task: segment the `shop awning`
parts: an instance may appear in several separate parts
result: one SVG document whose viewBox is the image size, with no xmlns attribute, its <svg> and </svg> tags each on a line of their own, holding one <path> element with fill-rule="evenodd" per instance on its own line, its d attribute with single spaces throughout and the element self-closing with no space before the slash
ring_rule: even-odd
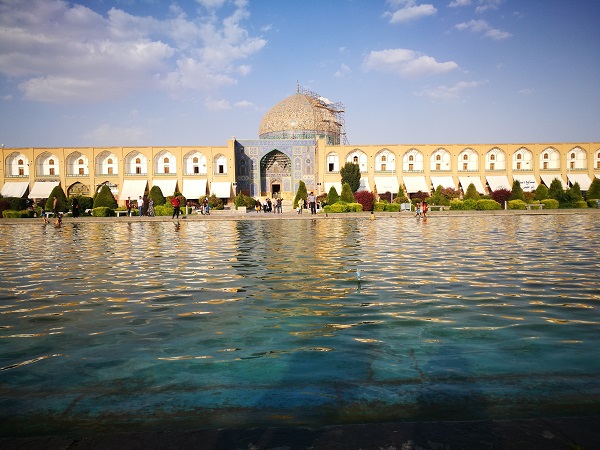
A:
<svg viewBox="0 0 600 450">
<path fill-rule="evenodd" d="M 399 190 L 399 184 L 398 180 L 396 176 L 390 176 L 386 177 L 374 177 L 375 185 L 378 193 L 381 194 L 388 192 L 393 194 L 397 194 Z"/>
<path fill-rule="evenodd" d="M 591 186 L 592 181 L 587 174 L 568 174 L 568 180 L 573 186 L 576 182 L 580 185 L 579 186 L 582 191 L 586 191 L 589 190 L 590 184 Z"/>
<path fill-rule="evenodd" d="M 6 182 L 3 186 L 0 194 L 4 197 L 13 197 L 22 198 L 26 192 L 29 187 L 29 182 Z"/>
<path fill-rule="evenodd" d="M 491 191 L 495 191 L 499 189 L 506 189 L 510 191 L 512 189 L 512 185 L 508 180 L 507 176 L 486 176 L 486 179 Z"/>
<path fill-rule="evenodd" d="M 361 178 L 360 180 L 360 184 L 358 190 L 359 191 L 371 191 L 369 182 L 368 178 Z"/>
<path fill-rule="evenodd" d="M 131 180 L 125 179 L 119 197 L 119 201 L 125 201 L 128 197 L 132 200 L 137 200 L 140 196 L 144 196 L 146 191 L 147 184 L 147 180 L 141 180 L 137 179 L 135 180 Z"/>
<path fill-rule="evenodd" d="M 44 182 L 34 182 L 33 188 L 31 190 L 28 198 L 35 199 L 48 199 L 54 187 L 58 186 L 60 182 L 58 181 L 46 181 Z"/>
<path fill-rule="evenodd" d="M 456 186 L 452 176 L 431 176 L 431 181 L 433 188 L 433 190 L 436 190 L 439 185 L 440 187 L 440 185 L 444 188 L 451 188 L 456 189 Z"/>
<path fill-rule="evenodd" d="M 563 180 L 562 176 L 558 173 L 554 174 L 542 174 L 540 175 L 542 180 L 545 185 L 549 188 L 551 184 L 554 179 L 558 179 L 561 183 L 563 189 L 567 189 L 568 187 L 566 183 Z"/>
<path fill-rule="evenodd" d="M 478 193 L 483 194 L 486 192 L 480 177 L 476 176 L 459 176 L 459 181 L 461 185 L 465 194 L 470 184 L 474 185 Z"/>
<path fill-rule="evenodd" d="M 152 179 L 152 185 L 160 188 L 162 193 L 164 197 L 173 196 L 175 192 L 177 185 L 177 179 Z"/>
<path fill-rule="evenodd" d="M 219 198 L 223 198 L 227 199 L 230 198 L 231 188 L 231 182 L 212 182 L 210 190 L 211 194 Z"/>
<path fill-rule="evenodd" d="M 338 196 L 341 194 L 342 186 L 341 182 L 325 182 L 325 193 L 328 195 L 331 188 L 331 187 L 335 187 Z"/>
<path fill-rule="evenodd" d="M 519 182 L 523 191 L 526 192 L 534 192 L 538 185 L 534 175 L 527 175 L 519 174 L 512 177 Z"/>
<path fill-rule="evenodd" d="M 206 195 L 207 179 L 183 179 L 183 189 L 182 194 L 186 199 L 191 200 L 196 200 Z"/>
<path fill-rule="evenodd" d="M 430 192 L 430 188 L 427 183 L 424 176 L 411 176 L 413 177 L 406 176 L 408 177 L 403 177 L 403 181 L 406 188 L 406 193 L 415 193 L 420 191 L 426 193 Z"/>
</svg>

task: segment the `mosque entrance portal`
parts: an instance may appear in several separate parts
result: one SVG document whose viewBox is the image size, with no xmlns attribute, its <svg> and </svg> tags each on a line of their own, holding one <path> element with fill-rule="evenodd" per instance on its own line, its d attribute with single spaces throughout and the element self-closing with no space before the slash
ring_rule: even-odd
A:
<svg viewBox="0 0 600 450">
<path fill-rule="evenodd" d="M 272 195 L 273 197 L 285 195 L 286 193 L 293 194 L 292 189 L 292 167 L 290 158 L 279 150 L 273 150 L 264 156 L 261 161 L 260 168 L 261 177 L 260 184 L 261 196 L 267 196 Z"/>
</svg>

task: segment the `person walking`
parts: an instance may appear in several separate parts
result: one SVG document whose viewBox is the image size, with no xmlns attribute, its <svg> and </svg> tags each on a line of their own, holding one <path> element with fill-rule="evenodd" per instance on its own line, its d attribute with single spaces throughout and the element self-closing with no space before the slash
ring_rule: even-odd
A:
<svg viewBox="0 0 600 450">
<path fill-rule="evenodd" d="M 423 218 L 427 218 L 426 213 L 427 215 L 427 203 L 424 201 L 423 200 L 422 207 L 422 212 Z"/>
<path fill-rule="evenodd" d="M 144 203 L 142 195 L 141 197 L 140 195 L 137 201 L 137 204 L 139 212 L 139 216 L 142 217 L 143 215 L 143 203 Z"/>
<path fill-rule="evenodd" d="M 150 197 L 148 201 L 147 216 L 152 217 L 154 217 L 155 216 L 154 203 L 153 199 L 151 198 Z"/>
<path fill-rule="evenodd" d="M 127 216 L 130 217 L 131 215 L 132 203 L 130 197 L 128 197 L 125 203 L 125 205 L 127 209 Z"/>
<path fill-rule="evenodd" d="M 79 217 L 80 213 L 80 209 L 78 200 L 75 196 L 72 200 L 72 216 L 75 217 Z"/>
<path fill-rule="evenodd" d="M 311 214 L 317 214 L 316 209 L 316 199 L 313 191 L 311 191 L 308 197 L 309 206 L 310 208 Z"/>
<path fill-rule="evenodd" d="M 171 201 L 171 203 L 174 208 L 172 219 L 176 218 L 175 217 L 179 218 L 180 210 L 180 202 L 178 197 L 176 196 L 175 195 Z"/>
</svg>

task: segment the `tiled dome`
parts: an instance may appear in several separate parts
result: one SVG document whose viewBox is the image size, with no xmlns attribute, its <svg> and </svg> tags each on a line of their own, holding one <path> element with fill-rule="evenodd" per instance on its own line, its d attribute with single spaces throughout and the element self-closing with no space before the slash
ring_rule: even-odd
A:
<svg viewBox="0 0 600 450">
<path fill-rule="evenodd" d="M 264 115 L 259 127 L 259 135 L 260 139 L 277 138 L 310 138 L 327 135 L 328 136 L 337 135 L 339 140 L 340 126 L 332 112 L 310 96 L 300 93 L 296 93 L 284 99 L 273 107 Z"/>
</svg>

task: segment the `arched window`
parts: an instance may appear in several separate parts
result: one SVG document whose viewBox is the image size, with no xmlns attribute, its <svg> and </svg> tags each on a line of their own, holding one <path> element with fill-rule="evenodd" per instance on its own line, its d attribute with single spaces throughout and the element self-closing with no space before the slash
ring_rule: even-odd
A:
<svg viewBox="0 0 600 450">
<path fill-rule="evenodd" d="M 19 159 L 18 161 L 18 165 L 23 165 L 24 163 L 22 159 Z M 600 153 L 599 156 L 600 158 Z"/>
<path fill-rule="evenodd" d="M 523 159 L 522 158 L 522 156 L 520 153 L 516 155 L 516 159 L 519 160 Z"/>
<path fill-rule="evenodd" d="M 491 160 L 489 161 L 495 161 L 496 157 L 496 155 L 492 154 L 491 154 L 489 159 Z"/>
<path fill-rule="evenodd" d="M 49 159 L 48 163 L 51 165 L 54 165 L 55 163 L 54 159 Z M 574 156 L 571 157 L 574 158 Z"/>
<path fill-rule="evenodd" d="M 409 156 L 408 160 L 412 162 L 414 161 L 414 155 L 409 155 Z"/>
<path fill-rule="evenodd" d="M 327 172 L 338 172 L 339 170 L 339 158 L 337 153 L 329 153 L 326 158 L 327 162 Z"/>
<path fill-rule="evenodd" d="M 549 158 L 549 154 L 547 153 L 546 153 L 543 155 L 543 159 L 546 160 L 550 159 Z"/>
<path fill-rule="evenodd" d="M 135 159 L 135 164 L 141 164 L 141 160 L 139 157 Z"/>
<path fill-rule="evenodd" d="M 441 161 L 441 155 L 439 154 L 437 154 L 435 159 L 437 160 L 435 161 Z"/>
<path fill-rule="evenodd" d="M 358 156 L 354 156 L 353 158 L 353 162 L 356 164 L 358 164 L 359 160 Z"/>
</svg>

